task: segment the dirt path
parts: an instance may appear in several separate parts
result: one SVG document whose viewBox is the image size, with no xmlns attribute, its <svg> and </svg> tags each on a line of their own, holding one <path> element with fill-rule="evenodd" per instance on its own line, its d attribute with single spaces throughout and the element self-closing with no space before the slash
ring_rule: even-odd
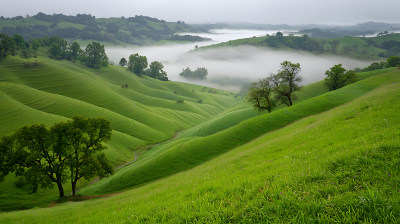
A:
<svg viewBox="0 0 400 224">
<path fill-rule="evenodd" d="M 115 168 L 114 171 L 116 171 L 135 162 L 136 162 L 139 156 L 141 149 L 138 149 L 134 154 L 134 159 L 135 160 L 129 161 Z M 147 145 L 146 148 L 153 148 L 157 146 L 166 142 L 174 140 L 178 137 L 181 132 L 182 131 L 177 131 L 175 134 L 175 136 L 173 138 L 169 139 L 166 140 L 152 145 Z M 89 185 L 91 185 L 95 183 L 101 179 L 98 177 L 91 181 Z"/>
</svg>

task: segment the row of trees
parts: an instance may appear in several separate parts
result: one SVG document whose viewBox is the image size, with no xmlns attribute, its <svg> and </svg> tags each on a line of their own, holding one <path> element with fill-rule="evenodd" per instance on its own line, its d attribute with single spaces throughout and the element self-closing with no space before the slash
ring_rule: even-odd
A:
<svg viewBox="0 0 400 224">
<path fill-rule="evenodd" d="M 21 51 L 23 57 L 28 57 L 30 53 L 28 51 L 30 47 L 30 44 L 26 42 L 22 36 L 18 34 L 12 35 L 14 36 L 9 36 L 5 34 L 0 33 L 0 60 L 5 58 L 9 55 L 16 55 L 18 51 Z M 33 43 L 32 48 L 33 48 L 37 47 Z"/>
<path fill-rule="evenodd" d="M 271 112 L 275 106 L 279 103 L 289 106 L 293 106 L 293 101 L 296 97 L 295 92 L 301 89 L 300 85 L 302 78 L 299 74 L 301 70 L 300 64 L 287 61 L 284 61 L 281 65 L 281 69 L 276 74 L 272 74 L 256 83 L 253 83 L 246 98 L 248 102 L 252 103 L 255 108 L 261 110 L 267 110 Z M 335 65 L 325 72 L 326 77 L 325 80 L 325 85 L 331 90 L 337 89 L 356 81 L 356 76 L 354 71 L 350 70 L 348 71 L 342 67 L 342 63 L 337 65 Z"/>
<path fill-rule="evenodd" d="M 50 37 L 52 38 L 37 39 L 34 41 L 39 41 L 45 46 L 49 47 L 49 57 L 60 60 L 65 59 L 69 60 L 74 61 L 78 60 L 84 63 L 88 66 L 94 68 L 98 68 L 101 66 L 108 66 L 108 56 L 106 55 L 104 45 L 102 45 L 98 42 L 93 42 L 88 44 L 84 51 L 82 50 L 79 43 L 75 42 L 69 43 L 62 38 L 56 37 Z"/>
<path fill-rule="evenodd" d="M 103 177 L 113 172 L 112 168 L 105 155 L 101 151 L 106 148 L 103 143 L 110 140 L 111 132 L 110 123 L 102 118 L 90 118 L 74 117 L 71 121 L 57 123 L 47 129 L 44 125 L 37 125 L 25 126 L 16 131 L 13 135 L 3 137 L 0 141 L 0 180 L 3 181 L 5 176 L 11 173 L 24 178 L 25 182 L 30 185 L 32 191 L 36 192 L 38 188 L 49 188 L 57 184 L 60 199 L 65 196 L 63 184 L 69 180 L 71 184 L 73 196 L 76 196 L 76 186 L 78 181 L 82 178 L 88 179 L 96 175 Z"/>
<path fill-rule="evenodd" d="M 148 61 L 146 56 L 142 56 L 136 53 L 129 56 L 129 60 L 128 62 L 125 58 L 121 58 L 119 65 L 124 67 L 127 66 L 127 70 L 139 76 L 146 75 L 156 79 L 158 79 L 162 81 L 168 81 L 167 73 L 162 69 L 164 69 L 164 65 L 160 62 L 156 61 L 154 61 L 148 65 Z"/>
<path fill-rule="evenodd" d="M 203 67 L 197 68 L 197 69 L 193 71 L 188 67 L 184 69 L 183 69 L 181 73 L 178 75 L 186 79 L 197 80 L 203 80 L 207 79 L 208 74 L 208 70 L 207 69 Z"/>
<path fill-rule="evenodd" d="M 388 58 L 387 59 L 386 61 L 376 62 L 371 63 L 368 67 L 360 69 L 361 68 L 356 68 L 355 71 L 358 72 L 363 72 L 372 71 L 380 69 L 392 67 L 396 67 L 400 66 L 400 57 L 398 56 L 392 56 Z"/>
<path fill-rule="evenodd" d="M 22 57 L 29 58 L 33 53 L 36 57 L 37 51 L 41 46 L 47 48 L 49 57 L 60 60 L 64 59 L 74 61 L 80 61 L 86 64 L 87 66 L 95 68 L 108 65 L 108 58 L 105 52 L 104 46 L 97 42 L 93 42 L 88 44 L 85 50 L 82 50 L 78 42 L 74 42 L 68 43 L 65 39 L 58 37 L 47 37 L 40 39 L 33 39 L 28 42 L 27 43 L 21 35 L 17 34 L 11 37 L 4 34 L 0 34 L 0 60 L 9 55 L 16 55 L 19 51 Z"/>
</svg>

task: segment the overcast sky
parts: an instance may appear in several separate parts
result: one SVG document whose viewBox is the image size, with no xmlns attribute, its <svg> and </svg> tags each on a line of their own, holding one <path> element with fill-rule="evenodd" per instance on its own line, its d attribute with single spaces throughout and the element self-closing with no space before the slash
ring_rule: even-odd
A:
<svg viewBox="0 0 400 224">
<path fill-rule="evenodd" d="M 60 13 L 71 15 L 81 13 L 91 14 L 97 17 L 129 17 L 137 15 L 145 15 L 169 21 L 175 21 L 182 20 L 188 23 L 227 22 L 246 22 L 268 24 L 288 24 L 292 25 L 299 24 L 353 24 L 370 21 L 396 23 L 400 23 L 400 0 L 278 0 L 67 0 L 63 1 L 59 0 L 1 0 L 0 16 L 11 17 L 19 15 L 34 15 L 39 12 L 43 12 L 47 14 Z"/>
</svg>

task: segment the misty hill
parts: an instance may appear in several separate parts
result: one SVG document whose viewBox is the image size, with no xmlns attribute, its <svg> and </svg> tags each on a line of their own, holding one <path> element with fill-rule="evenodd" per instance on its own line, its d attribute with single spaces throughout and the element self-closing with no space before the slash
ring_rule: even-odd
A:
<svg viewBox="0 0 400 224">
<path fill-rule="evenodd" d="M 176 36 L 175 34 L 181 32 L 199 32 L 199 28 L 185 24 L 183 21 L 173 22 L 169 22 L 145 16 L 138 16 L 126 18 L 125 17 L 117 18 L 96 18 L 88 14 L 79 14 L 75 16 L 70 16 L 59 14 L 47 15 L 43 13 L 35 14 L 37 15 L 24 17 L 20 16 L 9 18 L 0 17 L 0 32 L 9 35 L 20 34 L 27 40 L 35 38 L 42 38 L 46 36 L 57 36 L 68 39 L 75 40 L 79 39 L 86 40 L 93 40 L 110 42 L 116 44 L 131 44 L 140 45 L 151 44 L 160 41 L 200 41 L 204 39 L 199 37 L 195 38 L 192 36 Z"/>
<path fill-rule="evenodd" d="M 276 49 L 289 50 L 298 50 L 311 52 L 315 54 L 342 55 L 355 58 L 376 59 L 381 57 L 400 56 L 400 34 L 389 34 L 376 37 L 355 37 L 325 38 L 313 38 L 307 35 L 299 36 L 290 35 L 284 36 L 280 31 L 276 35 L 260 37 L 256 37 L 234 40 L 218 44 L 203 47 L 198 49 L 239 46 L 248 45 L 262 47 L 268 47 Z"/>
<path fill-rule="evenodd" d="M 243 23 L 225 23 L 203 24 L 196 24 L 195 26 L 208 30 L 213 29 L 246 29 L 269 30 L 273 30 L 290 31 L 297 32 L 301 34 L 306 33 L 313 37 L 318 38 L 335 38 L 349 36 L 354 36 L 373 35 L 378 33 L 387 31 L 390 32 L 396 31 L 400 31 L 400 24 L 392 24 L 380 22 L 371 22 L 373 21 L 352 25 L 334 25 L 312 24 L 297 25 L 277 24 L 265 24 Z"/>
<path fill-rule="evenodd" d="M 217 133 L 200 137 L 192 132 L 191 137 L 185 140 L 183 136 L 150 150 L 143 159 L 124 168 L 116 173 L 121 179 L 106 179 L 102 182 L 110 182 L 110 186 L 123 186 L 122 177 L 127 181 L 135 181 L 141 171 L 138 167 L 151 163 L 151 158 L 160 159 L 159 155 L 169 158 L 176 156 L 185 157 L 194 161 L 211 153 L 217 153 L 218 155 L 196 167 L 109 197 L 77 203 L 66 203 L 50 208 L 41 208 L 16 212 L 0 213 L 0 221 L 6 223 L 61 223 L 96 223 L 100 222 L 113 223 L 127 222 L 138 223 L 200 223 L 204 222 L 237 223 L 303 223 L 312 220 L 329 223 L 338 222 L 372 222 L 377 223 L 390 222 L 395 223 L 399 221 L 400 199 L 398 194 L 399 172 L 399 125 L 398 106 L 400 102 L 399 93 L 399 72 L 391 69 L 359 74 L 360 81 L 338 90 L 327 93 L 315 91 L 322 83 L 316 83 L 310 86 L 312 94 L 290 108 L 281 109 L 269 114 L 261 114 Z M 159 165 L 154 174 L 161 169 L 168 170 L 191 161 L 181 160 L 172 160 Z M 102 183 L 98 182 L 86 190 L 104 190 Z M 136 172 L 129 173 L 136 168 Z"/>
</svg>

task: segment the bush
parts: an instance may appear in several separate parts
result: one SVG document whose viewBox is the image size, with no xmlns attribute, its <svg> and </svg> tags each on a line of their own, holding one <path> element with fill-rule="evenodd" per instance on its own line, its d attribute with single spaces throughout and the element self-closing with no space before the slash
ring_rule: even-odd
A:
<svg viewBox="0 0 400 224">
<path fill-rule="evenodd" d="M 176 100 L 176 103 L 184 103 L 184 100 Z"/>
</svg>

